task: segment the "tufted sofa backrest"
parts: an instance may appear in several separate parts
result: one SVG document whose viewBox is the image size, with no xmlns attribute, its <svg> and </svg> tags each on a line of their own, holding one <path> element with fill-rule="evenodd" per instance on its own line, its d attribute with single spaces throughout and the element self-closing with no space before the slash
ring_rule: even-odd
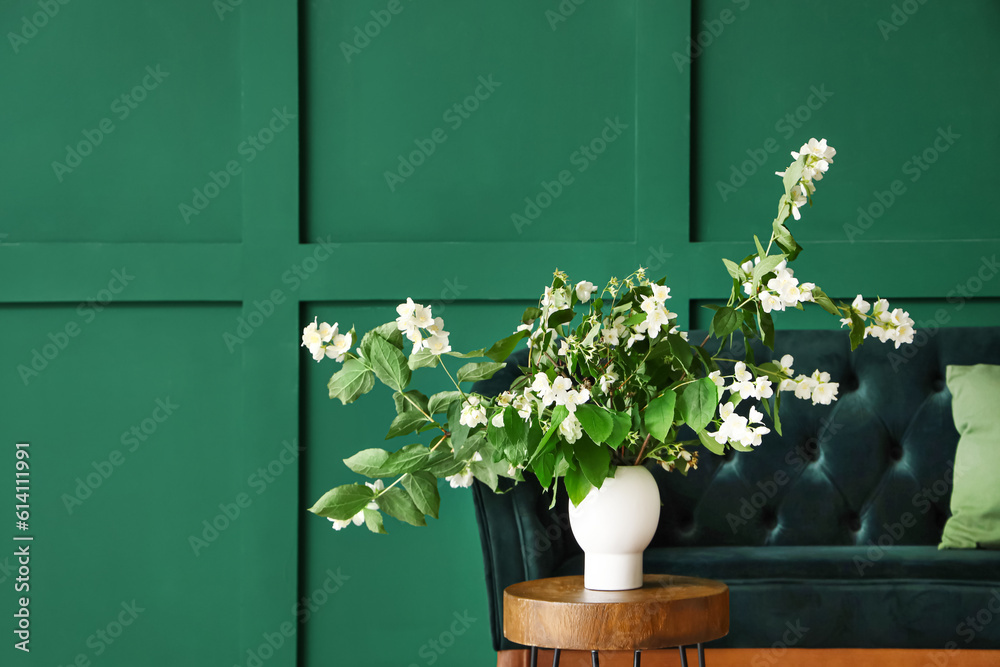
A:
<svg viewBox="0 0 1000 667">
<path fill-rule="evenodd" d="M 814 405 L 784 392 L 781 413 L 783 436 L 772 432 L 753 453 L 734 453 L 719 457 L 701 450 L 698 469 L 686 475 L 655 470 L 664 505 L 653 546 L 788 545 L 924 544 L 938 544 L 949 509 L 954 457 L 958 439 L 951 413 L 951 397 L 944 382 L 946 365 L 1000 364 L 1000 327 L 918 330 L 914 344 L 898 349 L 871 339 L 852 354 L 846 331 L 778 331 L 774 356 L 793 354 L 795 372 L 808 374 L 817 368 L 829 372 L 840 385 L 839 399 L 830 406 Z M 769 350 L 754 344 L 757 362 L 772 358 Z"/>
</svg>

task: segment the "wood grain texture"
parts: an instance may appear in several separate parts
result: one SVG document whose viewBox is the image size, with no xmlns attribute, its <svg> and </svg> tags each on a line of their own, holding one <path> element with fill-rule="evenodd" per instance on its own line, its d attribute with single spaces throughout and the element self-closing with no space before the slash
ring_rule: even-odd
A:
<svg viewBox="0 0 1000 667">
<path fill-rule="evenodd" d="M 509 640 L 528 646 L 583 650 L 614 650 L 653 649 L 705 642 L 725 636 L 729 626 L 729 589 L 723 582 L 688 577 L 646 574 L 642 588 L 628 591 L 595 591 L 584 589 L 582 576 L 562 577 L 522 582 L 508 587 L 504 593 L 504 634 Z"/>
<path fill-rule="evenodd" d="M 993 667 L 1000 664 L 1000 651 L 978 650 L 962 650 L 947 652 L 943 650 L 911 649 L 779 649 L 767 648 L 710 649 L 706 652 L 706 664 L 715 667 L 864 667 L 868 666 L 889 667 L 924 667 L 941 664 L 950 667 Z M 642 667 L 677 667 L 681 665 L 678 651 L 673 649 L 642 652 Z M 498 652 L 497 667 L 529 667 L 529 650 L 509 650 Z M 591 667 L 591 653 L 582 651 L 565 651 L 560 653 L 560 667 Z M 600 654 L 600 667 L 632 667 L 633 652 L 610 652 Z M 542 649 L 539 653 L 538 665 L 552 665 L 552 651 Z M 688 665 L 697 664 L 696 652 L 688 650 Z"/>
</svg>

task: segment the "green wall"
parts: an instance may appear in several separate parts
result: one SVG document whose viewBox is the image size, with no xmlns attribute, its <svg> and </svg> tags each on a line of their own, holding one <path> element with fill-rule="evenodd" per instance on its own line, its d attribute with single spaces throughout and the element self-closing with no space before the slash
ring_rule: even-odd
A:
<svg viewBox="0 0 1000 667">
<path fill-rule="evenodd" d="M 476 348 L 509 332 L 557 266 L 594 283 L 641 265 L 666 276 L 685 325 L 705 324 L 699 304 L 724 296 L 729 283 L 717 258 L 742 256 L 769 226 L 787 153 L 812 136 L 827 137 L 840 154 L 795 234 L 806 248 L 796 270 L 835 297 L 877 293 L 910 309 L 919 325 L 991 325 L 1000 311 L 998 217 L 989 199 L 1000 112 L 1000 8 L 994 3 L 708 0 L 701 2 L 512 1 L 501 3 L 393 1 L 187 0 L 173 2 L 10 0 L 0 4 L 0 115 L 5 160 L 0 161 L 0 406 L 6 451 L 1 495 L 13 506 L 14 442 L 30 442 L 31 524 L 30 543 L 31 654 L 14 650 L 9 616 L 17 609 L 12 539 L 0 553 L 0 587 L 8 626 L 3 665 L 175 665 L 280 665 L 489 665 L 492 659 L 479 543 L 469 491 L 444 488 L 441 518 L 426 530 L 391 522 L 388 538 L 352 528 L 339 533 L 303 510 L 326 489 L 354 478 L 339 460 L 359 447 L 378 446 L 392 407 L 387 393 L 376 391 L 348 410 L 324 397 L 334 362 L 315 363 L 297 346 L 300 327 L 313 317 L 363 329 L 388 321 L 405 296 L 435 306 L 460 349 Z M 836 324 L 810 312 L 790 314 L 778 326 L 802 328 Z M 435 371 L 423 370 L 429 392 L 447 385 Z"/>
</svg>

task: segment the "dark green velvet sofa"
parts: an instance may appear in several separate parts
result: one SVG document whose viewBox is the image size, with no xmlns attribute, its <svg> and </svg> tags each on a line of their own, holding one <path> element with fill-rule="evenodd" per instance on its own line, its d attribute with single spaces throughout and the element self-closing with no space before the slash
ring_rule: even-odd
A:
<svg viewBox="0 0 1000 667">
<path fill-rule="evenodd" d="M 921 330 L 912 346 L 899 349 L 871 340 L 851 354 L 846 331 L 779 331 L 775 350 L 794 355 L 796 373 L 827 370 L 840 385 L 840 399 L 828 407 L 788 397 L 782 404 L 783 437 L 771 432 L 755 452 L 718 457 L 702 450 L 698 469 L 685 476 L 654 469 L 663 501 L 659 527 L 645 557 L 645 571 L 720 579 L 731 588 L 731 633 L 711 646 L 729 648 L 769 647 L 782 640 L 800 648 L 1000 648 L 1000 551 L 937 549 L 948 514 L 957 439 L 945 377 L 946 365 L 1000 364 L 1000 327 Z M 473 489 L 489 595 L 493 643 L 496 650 L 520 648 L 502 636 L 502 595 L 505 587 L 521 580 L 583 573 L 583 556 L 569 529 L 563 489 L 553 510 L 536 484 L 522 484 L 499 496 L 477 482 Z M 525 356 L 523 350 L 496 376 L 473 389 L 492 396 L 509 386 Z M 770 351 L 756 348 L 757 361 L 770 357 Z"/>
</svg>

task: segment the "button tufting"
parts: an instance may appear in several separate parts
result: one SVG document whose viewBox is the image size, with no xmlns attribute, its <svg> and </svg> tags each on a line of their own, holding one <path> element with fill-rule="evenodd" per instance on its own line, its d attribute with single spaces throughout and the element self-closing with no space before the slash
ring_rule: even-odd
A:
<svg viewBox="0 0 1000 667">
<path fill-rule="evenodd" d="M 770 531 L 775 529 L 777 525 L 777 518 L 773 511 L 766 511 L 762 516 L 762 522 L 765 528 Z"/>
<path fill-rule="evenodd" d="M 889 447 L 889 457 L 894 461 L 899 461 L 903 456 L 903 449 L 901 445 L 897 443 L 895 443 Z"/>
<path fill-rule="evenodd" d="M 860 518 L 856 515 L 850 515 L 847 520 L 847 524 L 849 529 L 853 532 L 857 532 L 861 530 L 861 523 Z"/>
<path fill-rule="evenodd" d="M 931 385 L 934 391 L 939 392 L 944 391 L 946 387 L 946 384 L 943 378 L 939 377 L 933 380 Z"/>
</svg>

